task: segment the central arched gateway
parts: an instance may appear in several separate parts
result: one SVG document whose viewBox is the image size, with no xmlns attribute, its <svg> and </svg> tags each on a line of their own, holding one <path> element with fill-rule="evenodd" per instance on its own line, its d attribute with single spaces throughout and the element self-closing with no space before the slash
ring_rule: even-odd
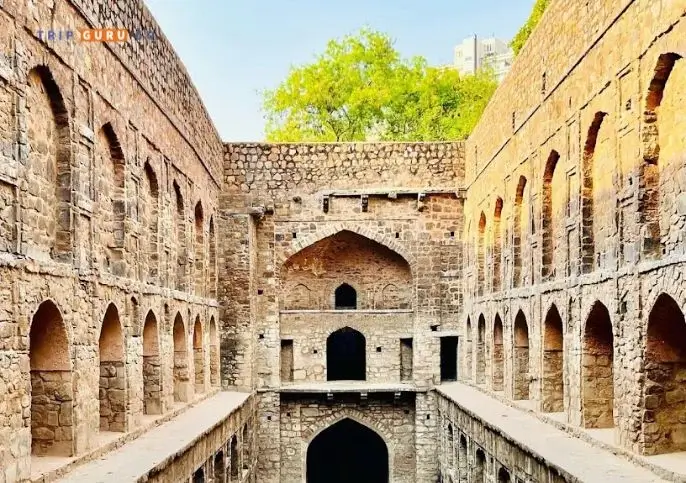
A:
<svg viewBox="0 0 686 483">
<path fill-rule="evenodd" d="M 349 418 L 345 418 L 329 427 L 317 435 L 310 443 L 307 453 L 307 468 L 306 483 L 389 483 L 389 459 L 388 450 L 384 441 L 375 431 Z"/>
</svg>

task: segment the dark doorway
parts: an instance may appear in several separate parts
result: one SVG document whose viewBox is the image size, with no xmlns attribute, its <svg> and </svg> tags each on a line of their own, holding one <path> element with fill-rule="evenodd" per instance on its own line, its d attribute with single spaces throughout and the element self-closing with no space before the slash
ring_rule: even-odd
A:
<svg viewBox="0 0 686 483">
<path fill-rule="evenodd" d="M 350 419 L 343 419 L 323 431 L 313 439 L 308 448 L 307 455 L 307 483 L 387 483 L 389 478 L 388 451 L 385 442 L 376 432 Z"/>
<path fill-rule="evenodd" d="M 351 286 L 345 283 L 338 287 L 335 291 L 335 310 L 353 310 L 357 308 L 357 297 L 355 289 Z"/>
<path fill-rule="evenodd" d="M 440 368 L 441 382 L 452 381 L 457 380 L 457 357 L 458 337 L 454 336 L 440 337 Z"/>
<path fill-rule="evenodd" d="M 349 327 L 346 327 L 334 332 L 327 338 L 327 380 L 331 381 L 340 380 L 365 380 L 366 376 L 366 341 L 363 334 Z"/>
</svg>

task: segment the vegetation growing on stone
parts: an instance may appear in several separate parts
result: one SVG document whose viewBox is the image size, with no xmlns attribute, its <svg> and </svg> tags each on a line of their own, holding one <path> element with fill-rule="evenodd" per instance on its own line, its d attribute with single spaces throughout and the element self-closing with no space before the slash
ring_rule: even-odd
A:
<svg viewBox="0 0 686 483">
<path fill-rule="evenodd" d="M 531 34 L 540 21 L 550 1 L 551 0 L 536 0 L 529 17 L 522 27 L 520 29 L 511 42 L 510 45 L 514 52 L 515 56 L 519 54 Z"/>
<path fill-rule="evenodd" d="M 423 57 L 404 59 L 394 47 L 392 39 L 386 34 L 364 29 L 354 35 L 329 42 L 325 51 L 310 64 L 294 67 L 282 84 L 275 89 L 264 93 L 264 108 L 267 120 L 266 136 L 269 141 L 352 141 L 375 140 L 402 141 L 450 140 L 464 139 L 471 132 L 497 85 L 492 72 L 485 71 L 472 75 L 461 75 L 454 69 L 429 66 Z"/>
</svg>

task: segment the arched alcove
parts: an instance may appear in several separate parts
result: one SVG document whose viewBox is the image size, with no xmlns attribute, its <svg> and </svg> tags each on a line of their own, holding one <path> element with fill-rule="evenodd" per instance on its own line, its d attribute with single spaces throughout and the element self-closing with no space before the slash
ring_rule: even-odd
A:
<svg viewBox="0 0 686 483">
<path fill-rule="evenodd" d="M 345 309 L 349 308 L 364 309 L 384 308 L 393 309 L 406 309 L 411 307 L 412 293 L 412 276 L 409 263 L 400 254 L 387 246 L 353 231 L 343 230 L 323 238 L 299 250 L 285 261 L 280 271 L 281 293 L 281 308 L 298 310 L 311 309 Z M 391 285 L 393 289 L 383 290 Z M 381 301 L 376 295 L 381 293 Z"/>
<path fill-rule="evenodd" d="M 158 244 L 159 230 L 159 204 L 160 202 L 158 178 L 150 162 L 146 161 L 144 165 L 144 183 L 145 203 L 143 215 L 143 225 L 146 231 L 146 238 L 147 246 L 146 251 L 148 283 L 155 283 L 159 282 L 159 248 Z"/>
<path fill-rule="evenodd" d="M 478 319 L 477 332 L 476 359 L 476 380 L 477 384 L 484 384 L 486 375 L 486 358 L 485 327 L 486 325 L 484 316 L 481 314 Z"/>
<path fill-rule="evenodd" d="M 143 331 L 143 386 L 144 414 L 151 415 L 162 414 L 161 396 L 162 398 L 162 362 L 160 358 L 160 348 L 157 318 L 151 309 L 146 316 Z"/>
<path fill-rule="evenodd" d="M 527 182 L 525 176 L 520 176 L 516 190 L 514 209 L 513 244 L 513 287 L 519 287 L 522 283 L 522 254 L 526 231 L 525 230 L 527 223 L 528 203 L 526 203 L 525 190 Z"/>
<path fill-rule="evenodd" d="M 493 260 L 492 283 L 492 291 L 497 292 L 501 290 L 502 286 L 501 282 L 503 277 L 501 266 L 502 256 L 502 244 L 501 223 L 501 219 L 503 204 L 502 198 L 498 197 L 496 201 L 493 220 Z"/>
<path fill-rule="evenodd" d="M 173 345 L 174 349 L 173 360 L 174 401 L 179 402 L 187 402 L 190 400 L 191 392 L 189 368 L 188 345 L 184 321 L 180 313 L 177 313 L 174 321 L 173 330 Z"/>
<path fill-rule="evenodd" d="M 473 350 L 472 335 L 473 337 L 472 330 L 471 321 L 468 316 L 466 323 L 464 336 L 466 340 L 465 349 L 465 368 L 466 380 L 471 380 L 473 376 L 472 373 Z"/>
<path fill-rule="evenodd" d="M 74 443 L 73 410 L 73 386 L 70 350 L 66 329 L 61 313 L 55 304 L 49 300 L 42 303 L 32 318 L 29 336 L 29 357 L 31 376 L 31 453 L 38 455 L 72 456 Z"/>
<path fill-rule="evenodd" d="M 358 331 L 349 327 L 345 327 L 330 334 L 327 340 L 327 380 L 331 381 L 340 380 L 366 380 L 366 341 L 364 335 Z"/>
<path fill-rule="evenodd" d="M 175 286 L 177 290 L 185 290 L 186 286 L 186 267 L 187 263 L 186 242 L 186 225 L 184 201 L 180 186 L 175 179 L 172 185 L 174 193 L 175 208 L 173 212 L 173 223 L 175 228 L 176 240 L 175 248 L 176 256 L 176 280 Z"/>
<path fill-rule="evenodd" d="M 238 478 L 240 469 L 239 466 L 239 458 L 237 438 L 235 434 L 231 438 L 229 446 L 229 455 L 230 471 L 230 475 L 231 481 L 235 481 Z"/>
<path fill-rule="evenodd" d="M 614 353 L 612 323 L 607 309 L 601 302 L 595 302 L 586 321 L 583 337 L 582 354 L 582 399 L 583 421 L 584 427 L 591 428 L 609 428 L 614 426 L 614 388 L 613 367 Z"/>
<path fill-rule="evenodd" d="M 478 228 L 477 253 L 477 291 L 478 295 L 483 295 L 485 292 L 484 288 L 485 282 L 485 243 L 486 221 L 486 215 L 481 211 Z"/>
<path fill-rule="evenodd" d="M 648 317 L 647 338 L 645 357 L 645 373 L 646 377 L 643 400 L 646 415 L 643 420 L 644 453 L 652 455 L 686 450 L 686 423 L 683 418 L 686 413 L 686 399 L 683 395 L 684 385 L 683 377 L 686 372 L 686 322 L 679 306 L 673 298 L 663 293 L 656 300 Z"/>
<path fill-rule="evenodd" d="M 528 325 L 525 317 L 521 309 L 515 317 L 514 330 L 514 385 L 514 400 L 528 400 L 530 396 L 529 383 L 530 383 L 529 340 Z"/>
<path fill-rule="evenodd" d="M 210 382 L 212 386 L 219 386 L 220 382 L 220 361 L 219 340 L 219 336 L 214 316 L 210 317 Z"/>
<path fill-rule="evenodd" d="M 541 405 L 543 412 L 562 412 L 564 409 L 564 361 L 563 338 L 563 323 L 557 307 L 553 304 L 550 308 L 544 321 L 543 366 L 542 397 Z"/>
<path fill-rule="evenodd" d="M 471 481 L 473 483 L 486 483 L 486 457 L 484 451 L 480 448 L 476 450 L 475 457 L 475 463 L 473 469 L 473 477 Z"/>
<path fill-rule="evenodd" d="M 217 297 L 217 267 L 216 244 L 216 239 L 214 223 L 214 218 L 210 216 L 209 225 L 209 246 L 208 250 L 209 254 L 209 274 L 208 279 L 209 289 L 208 294 L 212 299 Z"/>
<path fill-rule="evenodd" d="M 194 230 L 195 238 L 194 242 L 195 282 L 194 286 L 196 295 L 204 295 L 205 273 L 205 260 L 204 237 L 204 213 L 202 204 L 199 200 L 194 207 Z"/>
<path fill-rule="evenodd" d="M 496 314 L 493 329 L 493 350 L 492 357 L 493 361 L 492 378 L 492 387 L 494 391 L 503 391 L 504 387 L 504 356 L 503 333 L 503 325 L 499 314 Z"/>
<path fill-rule="evenodd" d="M 126 403 L 127 399 L 125 354 L 124 345 L 124 337 L 118 311 L 114 304 L 110 304 L 107 309 L 102 324 L 99 340 L 100 374 L 99 381 L 99 400 L 100 430 L 122 432 L 126 430 Z"/>
<path fill-rule="evenodd" d="M 550 154 L 546 163 L 543 178 L 542 207 L 542 272 L 541 274 L 544 281 L 554 277 L 555 273 L 555 262 L 554 258 L 555 250 L 555 236 L 558 220 L 565 214 L 556 212 L 555 199 L 558 196 L 554 189 L 559 184 L 554 181 L 557 164 L 560 158 L 558 152 L 553 150 Z"/>
<path fill-rule="evenodd" d="M 389 479 L 389 452 L 383 438 L 371 429 L 349 418 L 345 418 L 335 423 L 318 434 L 310 443 L 307 450 L 306 477 L 306 483 L 347 483 L 352 482 L 387 483 Z"/>
<path fill-rule="evenodd" d="M 201 393 L 205 391 L 204 348 L 204 343 L 203 326 L 198 315 L 195 320 L 193 332 L 193 356 L 195 380 L 195 393 Z"/>
</svg>

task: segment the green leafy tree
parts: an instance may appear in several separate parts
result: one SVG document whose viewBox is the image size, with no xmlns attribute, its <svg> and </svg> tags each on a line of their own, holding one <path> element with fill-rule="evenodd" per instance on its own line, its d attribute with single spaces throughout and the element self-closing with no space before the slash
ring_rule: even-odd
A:
<svg viewBox="0 0 686 483">
<path fill-rule="evenodd" d="M 394 47 L 391 39 L 384 34 L 364 29 L 356 35 L 329 42 L 324 53 L 318 56 L 313 63 L 292 69 L 284 82 L 275 89 L 264 93 L 264 108 L 267 120 L 266 137 L 271 141 L 357 141 L 373 139 L 390 140 L 441 140 L 462 139 L 470 133 L 497 85 L 491 72 L 480 72 L 475 75 L 461 76 L 455 69 L 430 67 L 422 56 L 404 60 Z"/>
<path fill-rule="evenodd" d="M 531 13 L 525 24 L 520 29 L 511 42 L 510 45 L 515 55 L 518 55 L 533 31 L 538 24 L 550 1 L 551 0 L 536 0 Z"/>
</svg>

